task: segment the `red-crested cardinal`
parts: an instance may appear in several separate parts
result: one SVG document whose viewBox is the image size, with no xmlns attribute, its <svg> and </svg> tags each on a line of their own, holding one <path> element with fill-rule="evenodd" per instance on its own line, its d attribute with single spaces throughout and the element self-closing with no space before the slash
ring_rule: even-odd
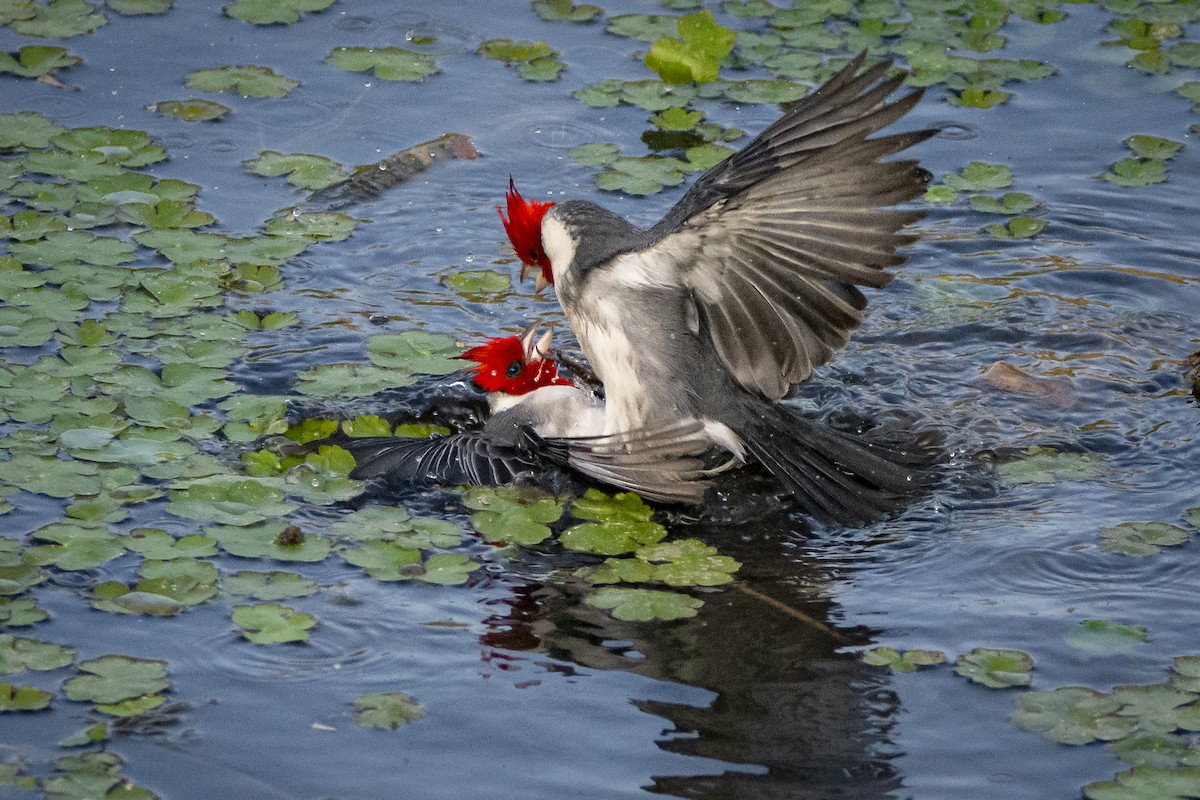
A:
<svg viewBox="0 0 1200 800">
<path fill-rule="evenodd" d="M 697 457 L 703 450 L 698 427 L 676 424 L 659 431 L 636 435 L 640 446 L 632 453 L 625 446 L 629 435 L 605 436 L 604 403 L 592 391 L 579 387 L 561 375 L 550 356 L 551 331 L 536 339 L 533 327 L 525 335 L 494 338 L 464 352 L 460 358 L 476 363 L 470 369 L 473 382 L 486 393 L 491 414 L 482 428 L 429 439 L 386 437 L 351 438 L 335 443 L 351 452 L 358 464 L 350 476 L 357 479 L 379 479 L 389 483 L 435 482 L 445 484 L 503 485 L 553 466 L 567 466 L 601 481 L 664 502 L 697 502 L 702 497 L 705 474 Z"/>
<path fill-rule="evenodd" d="M 606 393 L 605 432 L 652 429 L 687 419 L 703 425 L 705 436 L 740 459 L 755 458 L 795 497 L 801 509 L 818 519 L 849 524 L 872 521 L 916 492 L 924 471 L 904 462 L 906 454 L 877 447 L 809 420 L 779 402 L 839 349 L 862 320 L 866 299 L 858 286 L 884 287 L 893 277 L 882 269 L 904 262 L 895 250 L 917 238 L 900 230 L 923 215 L 918 211 L 880 209 L 920 196 L 930 177 L 914 160 L 880 161 L 936 134 L 929 130 L 867 138 L 904 115 L 921 99 L 921 90 L 887 103 L 905 75 L 886 78 L 889 62 L 862 69 L 866 54 L 861 54 L 742 149 L 701 176 L 658 224 L 644 230 L 590 201 L 525 201 L 510 180 L 504 226 L 526 275 L 535 269 L 538 289 L 551 285 Z"/>
</svg>

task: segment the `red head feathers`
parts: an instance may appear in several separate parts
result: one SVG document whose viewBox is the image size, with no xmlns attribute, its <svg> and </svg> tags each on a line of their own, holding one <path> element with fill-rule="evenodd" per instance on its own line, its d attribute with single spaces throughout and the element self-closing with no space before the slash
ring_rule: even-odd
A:
<svg viewBox="0 0 1200 800">
<path fill-rule="evenodd" d="M 570 381 L 560 376 L 553 361 L 548 360 L 551 332 L 547 331 L 539 341 L 534 342 L 535 329 L 531 327 L 522 339 L 515 336 L 490 339 L 482 345 L 467 350 L 459 358 L 477 362 L 478 366 L 473 367 L 473 380 L 483 390 L 517 396 L 545 386 L 558 385 L 571 385 Z"/>
<path fill-rule="evenodd" d="M 543 216 L 555 203 L 534 200 L 526 201 L 516 189 L 512 177 L 506 197 L 508 214 L 506 218 L 503 208 L 496 207 L 507 234 L 517 256 L 527 266 L 522 270 L 521 279 L 525 278 L 531 267 L 539 267 L 546 283 L 553 283 L 551 264 L 542 247 L 541 238 L 541 227 Z"/>
</svg>

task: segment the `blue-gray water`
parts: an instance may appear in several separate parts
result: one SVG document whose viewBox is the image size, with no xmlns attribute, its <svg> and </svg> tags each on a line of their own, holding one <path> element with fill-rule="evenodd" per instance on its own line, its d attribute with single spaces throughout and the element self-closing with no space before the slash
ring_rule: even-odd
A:
<svg viewBox="0 0 1200 800">
<path fill-rule="evenodd" d="M 1186 129 L 1199 119 L 1172 90 L 1196 69 L 1149 77 L 1124 66 L 1129 49 L 1100 47 L 1110 13 L 1090 5 L 1068 5 L 1069 19 L 1046 27 L 1012 18 L 1000 57 L 1049 60 L 1060 74 L 1018 86 L 1011 102 L 989 111 L 949 107 L 937 86 L 901 125 L 961 122 L 973 136 L 933 138 L 916 151 L 936 177 L 977 160 L 1011 165 L 1015 187 L 1044 201 L 1049 227 L 1034 240 L 1009 244 L 975 234 L 990 218 L 959 204 L 932 208 L 894 284 L 870 296 L 872 315 L 850 346 L 803 391 L 812 411 L 913 416 L 944 437 L 955 455 L 945 486 L 897 518 L 863 530 L 809 533 L 797 520 L 677 529 L 743 561 L 737 587 L 707 594 L 699 617 L 676 623 L 623 623 L 583 603 L 560 552 L 495 561 L 466 588 L 376 582 L 335 556 L 307 567 L 217 556 L 221 570 L 295 568 L 323 585 L 319 595 L 289 603 L 321 619 L 308 645 L 256 647 L 237 636 L 221 599 L 167 620 L 92 611 L 67 576 L 35 593 L 52 620 L 14 633 L 78 647 L 80 660 L 114 652 L 168 660 L 173 699 L 190 705 L 167 735 L 115 737 L 107 747 L 125 760 L 123 775 L 165 798 L 635 798 L 654 792 L 684 797 L 1069 798 L 1124 767 L 1099 744 L 1066 748 L 1010 724 L 1016 692 L 976 686 L 944 666 L 904 676 L 862 664 L 854 647 L 878 644 L 961 654 L 980 646 L 1022 649 L 1034 656 L 1033 689 L 1163 682 L 1174 655 L 1196 654 L 1195 540 L 1145 559 L 1099 551 L 1099 527 L 1127 521 L 1181 522 L 1185 509 L 1200 505 L 1197 402 L 1188 395 L 1181 362 L 1197 347 L 1196 309 L 1200 303 L 1197 141 Z M 371 220 L 346 241 L 315 247 L 284 267 L 285 288 L 263 297 L 264 307 L 300 312 L 300 327 L 257 334 L 231 375 L 254 393 L 290 392 L 297 372 L 315 364 L 364 360 L 367 336 L 417 327 L 470 340 L 562 318 L 552 297 L 535 298 L 527 284 L 499 303 L 470 302 L 443 287 L 440 276 L 470 267 L 512 272 L 495 210 L 511 173 L 527 196 L 592 198 L 642 224 L 657 220 L 683 188 L 642 199 L 602 193 L 566 153 L 583 142 L 612 141 L 637 154 L 648 113 L 635 107 L 588 108 L 569 93 L 603 79 L 650 77 L 633 53 L 644 45 L 585 26 L 540 21 L 526 3 L 342 1 L 293 25 L 258 29 L 221 15 L 218 3 L 180 3 L 164 17 L 114 18 L 93 34 L 57 42 L 87 60 L 63 75 L 77 93 L 0 75 L 3 110 L 39 110 L 59 123 L 147 129 L 169 148 L 170 158 L 149 171 L 203 185 L 198 204 L 231 233 L 246 234 L 302 196 L 277 178 L 257 178 L 240 165 L 263 150 L 320 154 L 347 164 L 364 164 L 451 131 L 469 135 L 483 157 L 443 163 L 350 212 Z M 201 95 L 182 86 L 188 70 L 249 62 L 271 66 L 303 84 L 283 101 L 210 95 L 235 111 L 220 123 L 189 124 L 145 111 L 146 104 Z M 1100 479 L 1011 486 L 978 465 L 979 452 L 1047 445 L 1104 456 Z M 51 713 L 0 715 L 0 760 L 22 760 L 38 776 L 63 752 L 55 743 L 87 722 L 87 707 L 58 698 Z M 416 84 L 336 71 L 321 61 L 333 46 L 403 46 L 409 36 L 433 36 L 441 73 Z M 1092 178 L 1126 155 L 1121 140 L 1138 132 L 1186 142 L 1163 185 L 1125 189 Z M 473 51 L 490 37 L 550 41 L 569 67 L 558 82 L 530 83 Z M 982 371 L 1000 360 L 1070 380 L 1079 402 L 1067 408 L 981 384 Z M 362 729 L 351 720 L 350 701 L 366 692 L 409 692 L 428 714 L 395 732 Z M 1148 627 L 1149 641 L 1125 655 L 1093 656 L 1064 643 L 1066 633 L 1089 617 Z M 60 515 L 59 502 L 22 492 L 0 523 L 16 539 Z M 703 103 L 708 119 L 755 132 L 779 115 L 776 107 Z M 137 562 L 130 555 L 87 573 L 90 580 L 129 579 Z M 841 631 L 842 642 L 763 601 L 764 594 Z M 182 535 L 198 526 L 157 511 L 134 518 Z M 57 691 L 66 670 L 13 678 Z M 339 512 L 305 507 L 297 517 L 317 528 Z M 0 50 L 40 43 L 0 28 Z M 606 13 L 663 11 L 656 3 L 627 1 Z"/>
</svg>

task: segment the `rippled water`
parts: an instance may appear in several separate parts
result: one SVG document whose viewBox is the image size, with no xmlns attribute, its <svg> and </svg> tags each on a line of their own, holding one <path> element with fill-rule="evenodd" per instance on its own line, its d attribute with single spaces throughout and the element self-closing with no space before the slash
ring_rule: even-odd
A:
<svg viewBox="0 0 1200 800">
<path fill-rule="evenodd" d="M 1173 656 L 1197 653 L 1196 541 L 1141 560 L 1099 550 L 1099 527 L 1131 519 L 1176 522 L 1200 501 L 1197 403 L 1186 394 L 1182 362 L 1197 345 L 1200 155 L 1186 103 L 1170 91 L 1195 69 L 1155 78 L 1124 68 L 1127 50 L 1099 47 L 1108 12 L 1071 4 L 1067 21 L 1044 27 L 1013 19 L 1002 56 L 1049 59 L 1061 74 L 1020 86 L 1012 102 L 993 110 L 953 109 L 931 92 L 904 124 L 949 123 L 948 132 L 916 148 L 923 164 L 938 176 L 976 160 L 1011 164 L 1017 185 L 1044 201 L 1050 226 L 1034 240 L 1007 244 L 974 235 L 989 219 L 963 206 L 933 207 L 895 283 L 871 296 L 872 316 L 844 353 L 804 388 L 800 402 L 815 413 L 907 420 L 942 435 L 952 456 L 944 488 L 898 517 L 861 531 L 815 531 L 785 515 L 743 525 L 675 526 L 743 562 L 737 586 L 707 593 L 698 618 L 674 623 L 624 623 L 582 603 L 561 553 L 527 553 L 492 564 L 465 588 L 378 583 L 337 558 L 301 569 L 324 588 L 296 605 L 322 620 L 308 645 L 254 647 L 230 630 L 228 603 L 207 603 L 174 620 L 96 613 L 69 587 L 39 591 L 39 604 L 54 615 L 31 635 L 80 647 L 80 659 L 116 651 L 169 660 L 174 699 L 190 707 L 159 735 L 118 736 L 109 747 L 127 762 L 122 774 L 166 798 L 461 797 L 523 798 L 718 797 L 1068 798 L 1123 767 L 1100 746 L 1066 748 L 1010 725 L 1014 694 L 971 685 L 947 667 L 901 676 L 862 663 L 857 649 L 874 644 L 960 654 L 979 646 L 1018 648 L 1034 655 L 1034 689 L 1162 682 Z M 353 211 L 371 220 L 346 241 L 310 250 L 284 267 L 286 288 L 266 297 L 271 309 L 299 312 L 301 327 L 257 336 L 231 376 L 253 393 L 290 392 L 297 372 L 318 363 L 362 360 L 367 336 L 418 327 L 466 340 L 562 318 L 556 304 L 520 286 L 498 303 L 475 302 L 446 290 L 439 279 L 464 267 L 511 271 L 494 208 L 512 174 L 529 197 L 590 197 L 642 224 L 655 221 L 682 189 L 643 199 L 603 194 L 566 153 L 580 143 L 609 140 L 638 153 L 646 112 L 632 107 L 589 109 L 568 92 L 604 78 L 644 79 L 633 41 L 535 18 L 526 4 L 342 2 L 293 26 L 254 29 L 219 15 L 219 4 L 181 3 L 165 18 L 123 18 L 67 45 L 87 61 L 69 75 L 78 93 L 0 76 L 5 109 L 41 111 L 59 123 L 149 129 L 172 154 L 154 172 L 204 185 L 199 204 L 233 233 L 247 233 L 300 195 L 240 167 L 261 150 L 316 153 L 360 165 L 452 131 L 469 135 L 483 157 L 443 163 Z M 186 95 L 181 76 L 199 66 L 268 63 L 304 84 L 283 102 L 218 97 L 236 112 L 216 125 L 192 125 L 146 113 L 145 104 Z M 443 73 L 420 84 L 386 82 L 333 70 L 320 61 L 334 45 L 399 46 L 413 36 L 432 36 Z M 1101 479 L 1012 486 L 990 472 L 991 457 L 1035 444 L 1103 455 L 1107 469 Z M 82 726 L 85 713 L 65 705 L 51 715 L 0 715 L 0 757 L 49 768 L 58 740 Z M 1165 184 L 1129 190 L 1091 178 L 1125 155 L 1120 140 L 1139 132 L 1187 142 Z M 500 37 L 551 40 L 569 66 L 559 83 L 523 83 L 511 69 L 473 55 L 481 40 Z M 419 700 L 428 716 L 394 733 L 359 728 L 351 720 L 350 701 L 365 693 L 403 690 Z M 1127 655 L 1093 656 L 1067 646 L 1063 635 L 1087 617 L 1147 626 L 1150 641 Z M 979 378 L 997 360 L 1069 381 L 1074 401 L 1063 405 L 995 389 Z M 778 115 L 772 106 L 705 105 L 710 120 L 756 132 Z M 58 516 L 58 505 L 28 494 L 4 522 L 14 538 Z M 460 521 L 462 510 L 437 493 L 404 499 Z M 219 557 L 222 570 L 275 568 L 256 560 Z M 123 578 L 133 562 L 116 561 L 88 578 Z M 135 519 L 182 534 L 194 529 L 175 518 Z M 325 525 L 336 512 L 304 508 L 301 518 Z M 0 28 L 5 51 L 30 42 Z M 660 12 L 654 3 L 605 10 Z"/>
</svg>

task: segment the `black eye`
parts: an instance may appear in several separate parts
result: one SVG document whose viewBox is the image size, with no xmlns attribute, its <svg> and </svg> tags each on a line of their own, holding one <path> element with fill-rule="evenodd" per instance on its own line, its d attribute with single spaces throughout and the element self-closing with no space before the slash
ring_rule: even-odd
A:
<svg viewBox="0 0 1200 800">
<path fill-rule="evenodd" d="M 539 252 L 535 249 L 530 251 L 530 258 L 536 261 L 539 257 Z"/>
<path fill-rule="evenodd" d="M 506 370 L 506 376 L 511 379 L 518 377 L 521 373 L 523 369 L 523 365 L 521 361 L 512 361 L 508 366 Z"/>
</svg>

